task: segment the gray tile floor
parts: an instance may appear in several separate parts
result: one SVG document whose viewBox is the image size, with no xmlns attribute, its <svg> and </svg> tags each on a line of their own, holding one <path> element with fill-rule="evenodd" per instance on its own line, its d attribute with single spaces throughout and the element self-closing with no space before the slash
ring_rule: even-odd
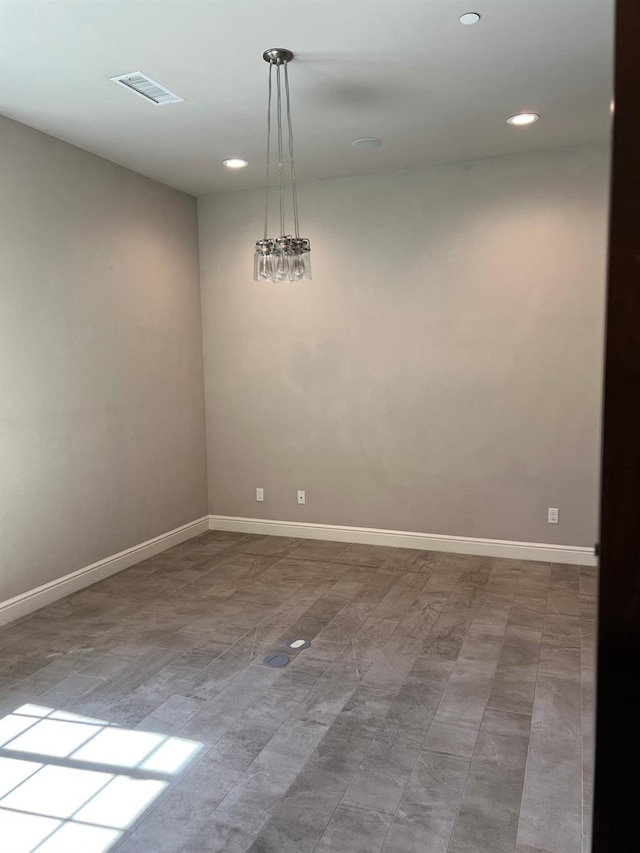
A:
<svg viewBox="0 0 640 853">
<path fill-rule="evenodd" d="M 124 853 L 441 853 L 588 853 L 593 724 L 595 569 L 337 543 L 218 533 L 207 533 L 0 630 L 0 710 L 3 718 L 27 703 L 99 719 L 117 727 L 164 734 L 203 745 L 183 771 L 166 777 L 164 792 L 128 826 L 120 824 L 118 838 L 109 849 Z M 297 637 L 312 640 L 311 648 L 291 655 L 291 663 L 282 670 L 261 666 L 263 656 Z M 1 813 L 15 818 L 16 790 L 0 800 Z M 67 841 L 64 853 L 89 853 L 90 845 Z M 17 755 L 15 743 L 3 738 L 0 759 Z M 52 759 L 57 766 L 76 766 L 72 757 Z M 43 844 L 38 853 L 62 848 Z"/>
</svg>

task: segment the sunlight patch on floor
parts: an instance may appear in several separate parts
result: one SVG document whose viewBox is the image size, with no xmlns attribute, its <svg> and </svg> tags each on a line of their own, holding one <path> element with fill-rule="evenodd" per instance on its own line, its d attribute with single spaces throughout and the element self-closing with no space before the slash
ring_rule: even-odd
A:
<svg viewBox="0 0 640 853">
<path fill-rule="evenodd" d="M 182 771 L 202 748 L 200 743 L 158 733 L 128 729 L 99 720 L 51 708 L 27 704 L 0 720 L 0 836 L 3 853 L 107 853 L 122 835 L 168 786 L 172 778 Z"/>
</svg>

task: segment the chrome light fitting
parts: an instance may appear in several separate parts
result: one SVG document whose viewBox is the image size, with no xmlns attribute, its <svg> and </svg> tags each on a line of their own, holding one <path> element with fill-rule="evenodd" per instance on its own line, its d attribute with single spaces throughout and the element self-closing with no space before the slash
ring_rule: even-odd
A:
<svg viewBox="0 0 640 853">
<path fill-rule="evenodd" d="M 254 281 L 294 281 L 311 279 L 310 243 L 308 239 L 300 237 L 290 97 L 288 66 L 295 56 L 291 51 L 283 48 L 274 48 L 264 52 L 263 58 L 269 64 L 267 126 L 266 181 L 265 222 L 263 238 L 256 242 L 254 262 Z M 269 237 L 269 213 L 270 199 L 272 116 L 274 66 L 275 70 L 275 92 L 276 108 L 280 237 Z M 286 107 L 286 122 L 288 134 L 289 163 L 291 182 L 291 208 L 293 220 L 293 236 L 286 233 L 285 162 L 283 119 L 283 81 L 284 77 L 284 99 Z"/>
</svg>

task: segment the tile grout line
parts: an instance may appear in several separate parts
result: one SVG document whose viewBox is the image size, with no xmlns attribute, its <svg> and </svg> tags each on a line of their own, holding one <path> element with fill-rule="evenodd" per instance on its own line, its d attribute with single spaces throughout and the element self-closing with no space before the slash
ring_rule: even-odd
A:
<svg viewBox="0 0 640 853">
<path fill-rule="evenodd" d="M 520 574 L 518 578 L 518 582 L 514 586 L 513 597 L 512 595 L 507 621 L 500 645 L 500 650 L 496 660 L 496 664 L 488 696 L 474 743 L 473 751 L 469 760 L 469 765 L 461 793 L 455 817 L 453 821 L 451 831 L 447 845 L 448 852 L 454 837 L 456 827 L 464 798 L 464 794 L 468 783 L 472 764 L 477 744 L 478 739 L 487 709 L 487 705 L 496 676 L 499 660 L 503 649 L 511 613 L 518 586 L 521 578 L 523 569 L 522 564 L 520 560 Z"/>
<path fill-rule="evenodd" d="M 455 665 L 455 660 L 451 670 L 447 682 L 443 688 L 441 697 L 437 707 L 434 712 L 432 719 L 422 739 L 422 744 L 417 750 L 416 758 L 408 775 L 402 790 L 399 800 L 398 805 L 395 810 L 384 838 L 380 847 L 379 852 L 383 850 L 396 818 L 400 809 L 403 797 L 406 791 L 420 758 L 422 748 L 428 737 L 429 731 L 444 697 L 450 679 Z M 439 615 L 445 610 L 460 579 L 459 577 L 450 591 L 443 608 Z M 430 635 L 434 631 L 438 620 L 436 621 L 428 633 L 424 638 L 425 645 Z"/>
<path fill-rule="evenodd" d="M 240 778 L 232 786 L 225 794 L 221 801 L 209 812 L 198 827 L 197 831 L 191 834 L 191 837 L 184 843 L 176 853 L 182 853 L 185 849 L 198 834 L 215 813 L 220 806 L 229 795 L 237 786 L 240 782 L 243 776 L 245 776 L 249 768 L 246 768 L 242 773 Z M 300 705 L 305 701 L 308 696 L 308 694 L 312 692 L 315 688 L 320 680 L 324 677 L 322 675 L 309 689 L 309 690 L 305 697 L 298 702 L 298 705 Z M 208 748 L 207 753 L 213 749 L 214 749 L 221 739 L 225 737 L 228 733 L 228 731 L 224 731 L 220 736 L 213 744 L 209 745 L 209 750 Z M 327 594 L 327 591 L 319 596 L 313 603 L 309 605 L 309 607 L 304 610 L 301 615 L 302 616 L 310 610 L 314 606 L 316 602 Z M 270 740 L 263 749 L 267 747 L 270 742 L 287 723 L 289 719 L 285 719 L 274 734 Z M 248 635 L 251 631 L 255 631 L 256 625 L 254 628 L 250 628 L 236 643 L 232 644 L 230 648 L 238 643 Z M 258 832 L 258 834 L 271 817 L 277 806 L 279 802 L 265 820 Z M 156 810 L 161 803 L 157 803 L 151 813 L 144 819 L 143 823 L 147 821 L 152 815 Z M 230 683 L 227 687 L 231 686 L 235 682 L 236 678 L 240 675 L 243 670 L 240 670 L 234 677 Z M 351 603 L 351 600 L 349 600 L 345 603 L 345 607 L 341 608 L 342 609 L 338 612 L 342 612 L 349 603 Z M 277 559 L 273 565 L 275 566 L 280 559 L 285 559 L 289 557 L 283 557 Z M 274 685 L 268 685 L 265 689 L 261 695 L 263 695 L 269 688 Z M 353 693 L 356 690 L 358 685 L 356 683 Z M 266 615 L 261 622 L 268 618 Z M 256 699 L 256 703 L 259 702 L 259 698 Z M 315 562 L 327 562 L 325 561 L 317 561 Z M 279 674 L 282 675 L 285 673 L 284 672 Z M 278 679 L 273 683 L 277 683 Z M 296 593 L 294 592 L 291 594 L 293 595 Z M 253 705 L 249 707 L 255 707 Z M 295 781 L 294 779 L 291 784 Z M 349 568 L 347 565 L 347 570 Z M 225 692 L 223 690 L 221 693 Z M 216 695 L 221 695 L 220 693 Z M 329 729 L 328 726 L 327 733 Z M 142 826 L 142 823 L 139 825 Z M 296 619 L 294 622 L 298 620 Z M 349 701 L 347 698 L 347 702 Z M 293 713 L 293 709 L 291 713 Z"/>
<path fill-rule="evenodd" d="M 455 663 L 458 661 L 461 648 L 456 658 L 453 662 L 453 665 L 446 684 L 442 692 L 438 706 L 435 711 L 431 722 L 426 732 L 422 741 L 422 745 L 426 742 L 431 726 L 437 715 L 439 709 L 442 702 L 451 677 L 455 668 Z M 400 808 L 400 804 L 410 780 L 417 765 L 420 759 L 420 755 L 422 751 L 422 746 L 421 746 L 417 753 L 416 761 L 415 761 L 410 775 L 407 780 L 403 789 L 403 793 L 395 813 L 394 816 L 394 821 Z M 451 591 L 449 598 L 447 600 L 447 604 L 450 598 L 458 584 L 460 579 L 459 578 Z M 425 643 L 428 638 L 429 635 L 426 636 Z M 392 823 L 388 831 L 391 830 Z M 471 626 L 471 622 L 470 624 L 467 633 Z M 386 836 L 385 838 L 385 844 L 386 842 Z M 433 627 L 435 628 L 435 624 Z M 488 578 L 487 581 L 488 584 Z M 446 603 L 445 606 L 446 609 Z M 466 634 L 465 637 L 466 640 Z"/>
<path fill-rule="evenodd" d="M 247 775 L 250 771 L 251 767 L 269 745 L 277 736 L 289 721 L 290 714 L 281 724 L 263 748 L 242 773 L 240 777 L 232 787 L 227 791 L 222 799 L 207 816 L 199 828 L 176 853 L 182 853 L 190 842 L 196 837 L 218 809 Z M 289 789 L 294 783 L 300 771 L 297 772 L 295 777 L 282 796 L 274 806 L 263 822 L 252 840 L 252 845 L 264 827 L 271 818 Z M 299 700 L 296 707 L 301 706 L 316 686 L 317 682 L 308 690 L 307 695 Z M 294 713 L 295 708 L 289 713 Z"/>
<path fill-rule="evenodd" d="M 581 588 L 582 584 L 582 566 L 579 567 L 578 592 L 578 600 L 580 619 L 580 693 L 580 703 L 581 713 L 580 717 L 581 725 L 581 761 L 582 773 L 581 777 L 582 829 L 582 837 L 581 842 L 583 850 L 586 837 L 591 839 L 592 831 L 591 825 L 586 833 L 585 818 L 585 765 L 584 742 L 585 721 L 584 706 L 584 693 L 585 687 L 583 682 L 584 676 L 585 651 L 584 632 L 584 623 Z M 589 664 L 589 669 L 593 668 L 595 661 L 590 659 Z M 592 647 L 590 657 L 595 656 L 595 651 Z M 594 743 L 592 749 L 596 748 Z M 595 754 L 592 761 L 595 760 Z M 590 772 L 593 773 L 592 767 Z"/>
<path fill-rule="evenodd" d="M 385 715 L 377 726 L 370 743 L 361 761 L 360 761 L 351 775 L 343 793 L 338 802 L 333 810 L 331 815 L 325 826 L 323 831 L 315 844 L 311 853 L 315 853 L 333 819 L 334 816 L 342 804 L 347 791 L 350 785 L 372 747 L 376 736 L 382 725 L 394 700 L 404 685 L 404 682 L 396 692 Z M 428 582 L 434 571 L 431 571 L 424 585 L 418 590 L 421 591 Z M 398 629 L 399 625 L 397 625 L 389 638 L 389 641 L 391 639 Z M 381 850 L 385 843 L 388 832 L 387 832 L 381 846 L 377 849 Z M 363 624 L 362 627 L 366 624 L 373 615 L 373 612 Z M 398 581 L 388 590 L 387 594 L 394 588 L 399 581 Z M 361 682 L 358 682 L 354 691 L 360 686 Z M 451 590 L 447 603 L 453 591 Z M 418 657 L 420 653 L 416 654 L 416 658 Z M 400 579 L 401 575 L 399 572 L 399 579 Z M 435 570 L 435 565 L 432 570 Z"/>
<path fill-rule="evenodd" d="M 225 794 L 221 801 L 209 812 L 196 832 L 192 833 L 190 838 L 186 842 L 176 853 L 182 853 L 192 841 L 199 833 L 209 820 L 223 803 L 225 799 L 229 796 L 246 775 L 254 762 L 259 756 L 268 746 L 271 742 L 289 721 L 291 715 L 297 709 L 293 708 L 287 718 L 281 724 L 270 740 L 256 757 L 242 773 L 240 777 Z M 280 799 L 276 804 L 261 826 L 256 836 L 257 837 L 264 827 L 269 821 L 280 804 L 285 797 L 287 792 L 295 782 L 295 777 Z M 300 699 L 296 707 L 302 705 L 313 691 L 322 679 L 323 675 L 311 686 L 303 698 Z M 296 774 L 296 778 L 311 757 L 311 755 L 309 755 L 303 766 Z M 355 684 L 354 690 L 345 702 L 345 706 L 357 688 Z M 323 736 L 323 740 L 330 730 L 330 726 L 327 726 L 327 730 Z M 219 740 L 227 734 L 228 733 L 224 733 Z M 252 845 L 255 841 L 255 837 L 252 841 Z M 216 745 L 214 744 L 211 749 Z"/>
<path fill-rule="evenodd" d="M 356 767 L 350 777 L 346 785 L 343 793 L 340 797 L 335 807 L 331 813 L 331 815 L 327 821 L 324 828 L 314 846 L 311 853 L 315 853 L 318 846 L 321 842 L 325 834 L 327 829 L 331 823 L 335 814 L 342 803 L 347 790 L 352 781 L 359 769 L 361 761 Z M 372 744 L 375 739 L 375 736 L 380 728 L 384 719 L 386 718 L 386 713 L 385 716 L 380 722 L 376 728 L 374 734 L 362 760 L 364 760 Z M 369 620 L 373 618 L 373 611 L 364 622 L 360 626 L 356 634 L 360 632 L 369 621 Z M 399 581 L 401 577 L 400 572 L 399 574 L 398 580 L 394 582 L 394 583 L 386 593 L 382 600 L 393 590 Z M 361 679 L 355 683 L 354 689 L 350 697 L 354 696 L 353 695 L 361 685 Z M 398 627 L 396 624 L 396 627 L 387 641 L 388 642 L 395 633 Z M 325 735 L 329 733 L 330 727 Z M 397 695 L 398 690 L 395 695 Z M 379 605 L 381 602 L 378 602 Z M 353 640 L 353 636 L 351 639 Z M 387 711 L 388 714 L 388 708 Z"/>
<path fill-rule="evenodd" d="M 584 761 L 584 697 L 583 692 L 584 688 L 583 681 L 584 647 L 583 636 L 583 615 L 581 601 L 581 568 L 580 566 L 578 580 L 578 601 L 579 623 L 580 663 L 580 746 L 581 766 L 582 770 L 580 783 L 581 799 L 581 830 L 582 834 L 581 843 L 581 850 L 584 846 L 585 830 L 584 797 L 584 778 L 585 774 Z"/>
<path fill-rule="evenodd" d="M 191 773 L 200 763 L 217 745 L 228 733 L 235 723 L 239 720 L 252 708 L 259 702 L 264 695 L 279 679 L 276 679 L 273 684 L 267 684 L 256 698 L 255 702 L 251 705 L 230 725 L 228 729 L 221 733 L 215 742 L 207 745 L 207 750 L 201 757 L 199 761 L 190 768 Z M 191 842 L 199 833 L 211 817 L 226 798 L 237 785 L 246 772 L 246 770 L 240 774 L 240 779 L 238 779 L 224 795 L 222 799 L 205 816 L 195 832 L 191 833 L 190 837 L 185 842 L 175 853 L 182 853 Z M 162 798 L 157 801 L 152 810 L 136 828 L 131 835 L 134 835 L 146 822 L 150 820 L 163 801 Z M 241 670 L 232 680 L 228 686 L 229 687 L 244 670 Z M 178 780 L 174 788 L 178 787 L 179 783 L 184 780 Z M 217 694 L 216 699 L 224 690 Z M 178 730 L 178 736 L 181 730 Z"/>
<path fill-rule="evenodd" d="M 542 649 L 544 641 L 545 631 L 550 603 L 549 602 L 549 595 L 551 584 L 551 567 L 556 564 L 550 564 L 549 569 L 549 580 L 546 589 L 546 602 L 545 611 L 541 633 L 541 639 L 538 652 L 538 661 L 536 667 L 536 675 L 534 695 L 532 706 L 531 720 L 525 765 L 523 779 L 523 788 L 521 798 L 521 807 L 524 794 L 525 786 L 531 751 L 531 736 L 533 728 L 533 710 L 534 710 L 539 688 L 539 677 L 540 661 L 542 654 Z M 522 820 L 522 810 L 520 809 L 518 817 L 518 823 L 516 831 L 516 848 L 518 845 L 518 838 L 520 834 L 520 828 Z"/>
</svg>

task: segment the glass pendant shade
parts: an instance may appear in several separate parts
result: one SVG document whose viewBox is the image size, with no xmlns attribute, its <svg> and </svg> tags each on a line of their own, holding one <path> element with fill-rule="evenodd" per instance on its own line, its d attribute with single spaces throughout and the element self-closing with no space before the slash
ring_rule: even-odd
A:
<svg viewBox="0 0 640 853">
<path fill-rule="evenodd" d="M 259 281 L 268 281 L 273 279 L 273 259 L 271 255 L 265 255 L 256 253 L 255 258 L 254 280 Z"/>
<path fill-rule="evenodd" d="M 254 280 L 274 282 L 311 280 L 310 241 L 299 236 L 298 205 L 295 171 L 288 70 L 288 64 L 293 60 L 293 53 L 287 49 L 276 48 L 264 52 L 263 58 L 269 63 L 269 78 L 267 122 L 266 192 L 264 237 L 256 242 L 254 261 Z M 271 159 L 271 135 L 274 67 L 276 71 L 275 89 L 276 109 L 278 170 L 278 194 L 280 221 L 280 237 L 269 238 L 269 218 Z M 286 107 L 286 130 L 288 138 L 290 177 L 290 206 L 293 219 L 293 236 L 286 235 L 287 196 L 284 177 L 284 137 L 282 116 L 284 100 Z M 284 77 L 284 98 L 282 79 Z"/>
<path fill-rule="evenodd" d="M 310 246 L 309 240 L 302 238 L 292 240 L 293 257 L 292 260 L 292 280 L 311 280 L 311 269 Z"/>
<path fill-rule="evenodd" d="M 273 250 L 274 246 L 273 241 L 267 240 L 261 240 L 256 243 L 256 250 L 254 256 L 254 281 L 273 281 L 273 267 L 274 257 Z"/>
</svg>

